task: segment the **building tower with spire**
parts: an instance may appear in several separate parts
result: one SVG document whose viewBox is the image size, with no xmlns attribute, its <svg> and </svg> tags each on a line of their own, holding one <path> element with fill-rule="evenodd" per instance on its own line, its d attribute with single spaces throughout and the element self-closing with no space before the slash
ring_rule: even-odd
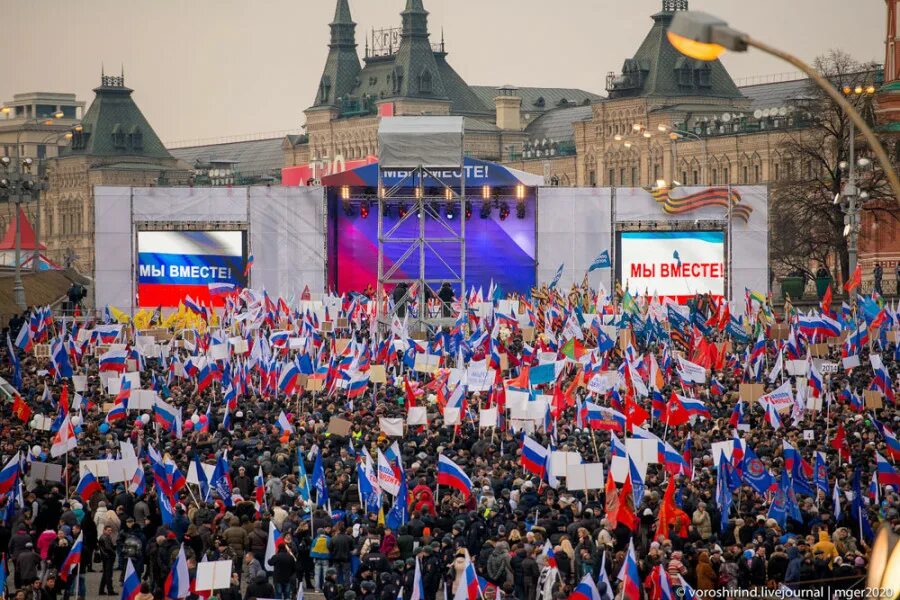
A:
<svg viewBox="0 0 900 600">
<path fill-rule="evenodd" d="M 169 153 L 154 130 L 132 98 L 133 90 L 125 86 L 124 69 L 119 76 L 102 74 L 100 85 L 94 89 L 95 97 L 80 123 L 72 128 L 70 145 L 61 151 L 59 157 L 49 160 L 47 167 L 48 189 L 42 196 L 40 221 L 42 225 L 42 240 L 48 245 L 48 257 L 58 264 L 71 264 L 82 273 L 93 275 L 94 267 L 94 187 L 102 185 L 138 186 L 183 185 L 190 182 L 191 166 L 180 162 Z"/>
<path fill-rule="evenodd" d="M 900 16 L 900 0 L 886 0 L 886 22 L 885 57 L 884 68 L 884 84 L 878 92 L 877 101 L 877 116 L 879 124 L 879 131 L 885 133 L 900 134 L 900 31 L 898 27 Z"/>
<path fill-rule="evenodd" d="M 355 36 L 356 23 L 352 21 L 348 0 L 337 0 L 334 19 L 330 26 L 331 34 L 328 54 L 313 106 L 338 106 L 339 100 L 349 95 L 355 86 L 361 69 L 359 58 L 356 51 L 357 46 Z"/>
</svg>

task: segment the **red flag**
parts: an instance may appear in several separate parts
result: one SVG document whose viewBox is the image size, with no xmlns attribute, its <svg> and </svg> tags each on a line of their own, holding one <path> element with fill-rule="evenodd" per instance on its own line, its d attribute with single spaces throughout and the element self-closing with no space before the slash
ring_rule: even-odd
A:
<svg viewBox="0 0 900 600">
<path fill-rule="evenodd" d="M 617 521 L 624 524 L 634 531 L 639 523 L 639 521 L 635 513 L 633 491 L 630 474 L 628 474 L 619 495 Z"/>
<path fill-rule="evenodd" d="M 846 442 L 846 434 L 842 423 L 838 425 L 838 426 L 833 439 L 829 443 L 830 446 L 837 450 L 840 456 L 845 460 L 849 460 L 850 456 L 849 449 Z"/>
<path fill-rule="evenodd" d="M 59 399 L 59 403 L 63 410 L 66 415 L 70 409 L 68 397 L 68 387 L 64 382 L 63 384 Z"/>
<path fill-rule="evenodd" d="M 618 492 L 612 474 L 611 470 L 606 473 L 608 474 L 605 491 L 605 505 L 606 517 L 613 529 L 615 528 L 618 522 L 619 501 L 618 496 Z"/>
<path fill-rule="evenodd" d="M 405 401 L 406 404 L 405 407 L 407 410 L 411 407 L 416 407 L 416 402 L 415 395 L 412 389 L 406 376 L 404 376 L 403 385 L 404 385 Z"/>
<path fill-rule="evenodd" d="M 845 283 L 844 287 L 848 292 L 852 292 L 853 290 L 861 285 L 861 269 L 860 264 L 857 264 L 855 269 L 849 280 Z"/>
<path fill-rule="evenodd" d="M 17 392 L 13 404 L 13 412 L 21 421 L 27 423 L 32 415 L 32 411 L 28 404 L 22 398 Z"/>
<path fill-rule="evenodd" d="M 689 421 L 690 415 L 674 392 L 673 392 L 666 407 L 666 413 L 660 418 L 663 420 L 671 427 L 676 427 L 685 424 Z"/>
<path fill-rule="evenodd" d="M 720 332 L 725 331 L 730 320 L 730 310 L 728 302 L 723 302 L 724 307 L 721 313 L 717 328 Z"/>
<path fill-rule="evenodd" d="M 670 477 L 668 483 L 660 509 L 657 529 L 653 540 L 657 540 L 661 537 L 668 539 L 670 537 L 668 523 L 674 517 L 674 513 L 677 507 L 674 502 L 674 496 L 675 490 L 674 481 L 675 477 Z"/>
<path fill-rule="evenodd" d="M 633 426 L 640 426 L 648 420 L 649 416 L 648 412 L 641 406 L 633 400 L 633 396 L 630 390 L 626 393 L 625 404 L 626 427 L 629 431 L 633 431 Z"/>
<path fill-rule="evenodd" d="M 830 308 L 832 300 L 833 294 L 830 282 L 824 294 L 821 303 L 821 307 L 824 314 L 830 314 Z"/>
</svg>

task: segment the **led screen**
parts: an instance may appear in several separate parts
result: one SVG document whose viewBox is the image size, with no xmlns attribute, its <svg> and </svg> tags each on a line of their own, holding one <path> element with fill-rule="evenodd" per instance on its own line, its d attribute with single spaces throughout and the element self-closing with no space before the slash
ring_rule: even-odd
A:
<svg viewBox="0 0 900 600">
<path fill-rule="evenodd" d="M 144 307 L 176 307 L 187 295 L 197 301 L 218 306 L 223 303 L 222 291 L 234 287 L 244 287 L 246 283 L 244 273 L 246 264 L 245 235 L 243 231 L 139 231 L 138 236 L 137 287 L 138 305 Z"/>
<path fill-rule="evenodd" d="M 510 213 L 501 220 L 499 208 L 493 208 L 489 216 L 481 218 L 479 199 L 473 201 L 473 213 L 466 223 L 466 283 L 468 288 L 481 286 L 486 293 L 492 279 L 505 292 L 528 293 L 535 283 L 535 216 L 533 199 L 526 202 L 523 218 L 518 218 L 515 201 L 508 202 Z M 330 270 L 329 285 L 341 292 L 360 291 L 370 284 L 375 287 L 377 280 L 378 231 L 377 224 L 377 208 L 373 206 L 367 218 L 362 218 L 358 209 L 348 216 L 342 209 L 339 202 L 334 202 L 330 211 L 332 221 L 329 226 Z M 434 241 L 425 252 L 426 279 L 450 279 L 450 267 L 456 269 L 460 262 L 459 245 Z M 419 273 L 418 251 L 404 261 L 393 278 L 417 278 Z M 431 240 L 447 239 L 450 235 L 437 219 L 427 218 L 425 224 L 425 238 Z M 387 268 L 399 261 L 410 244 L 385 243 Z M 418 237 L 418 219 L 409 219 L 394 232 L 394 236 L 409 239 Z M 385 216 L 384 229 L 389 232 L 399 220 L 398 210 L 394 206 L 391 213 Z M 458 231 L 460 214 L 455 214 L 453 227 Z"/>
<path fill-rule="evenodd" d="M 621 233 L 619 239 L 618 266 L 619 278 L 633 294 L 654 294 L 675 299 L 682 303 L 696 294 L 711 292 L 715 296 L 723 296 L 725 289 L 725 237 L 723 231 L 669 231 L 663 232 L 635 231 Z"/>
</svg>

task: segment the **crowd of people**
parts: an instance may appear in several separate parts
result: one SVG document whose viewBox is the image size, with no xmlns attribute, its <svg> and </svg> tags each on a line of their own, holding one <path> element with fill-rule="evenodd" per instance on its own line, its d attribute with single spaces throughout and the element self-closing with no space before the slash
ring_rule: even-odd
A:
<svg viewBox="0 0 900 600">
<path fill-rule="evenodd" d="M 883 525 L 900 532 L 898 488 L 878 473 L 876 453 L 892 463 L 900 454 L 890 441 L 900 424 L 892 393 L 897 378 L 897 315 L 886 305 L 863 344 L 849 349 L 860 366 L 843 368 L 848 342 L 823 345 L 806 335 L 794 313 L 777 314 L 769 302 L 748 297 L 746 317 L 712 297 L 691 304 L 684 325 L 660 299 L 618 293 L 613 299 L 583 287 L 561 294 L 545 286 L 528 297 L 495 298 L 493 311 L 474 310 L 420 341 L 407 334 L 415 316 L 380 331 L 362 295 L 343 296 L 333 327 L 322 327 L 321 316 L 247 290 L 228 300 L 224 313 L 203 315 L 195 336 L 160 337 L 151 354 L 126 323 L 115 341 L 127 344 L 128 370 L 139 369 L 141 386 L 181 414 L 172 426 L 155 410 L 127 410 L 125 418 L 113 418 L 119 402 L 103 388 L 106 342 L 94 332 L 105 322 L 29 316 L 10 322 L 1 375 L 17 389 L 0 407 L 2 547 L 6 597 L 22 600 L 80 599 L 121 594 L 132 568 L 139 583 L 136 598 L 292 599 L 317 590 L 328 600 L 472 598 L 561 599 L 589 580 L 600 598 L 663 598 L 666 590 L 858 588 L 868 568 L 874 533 Z M 579 452 L 583 462 L 604 464 L 604 480 L 573 490 L 549 461 L 534 472 L 525 441 L 549 451 Z M 610 469 L 626 439 L 659 439 L 661 455 L 638 474 L 631 456 L 625 482 Z M 128 444 L 137 454 L 139 477 L 114 482 L 84 461 L 121 460 Z M 201 561 L 227 561 L 233 564 L 229 587 L 199 591 L 194 581 Z M 779 415 L 743 392 L 759 382 L 770 392 L 788 382 L 794 402 Z M 530 421 L 510 418 L 511 389 L 548 401 L 547 415 Z M 464 363 L 498 368 L 490 386 L 454 394 Z M 823 374 L 822 389 L 787 369 L 789 351 L 810 365 L 815 357 L 839 367 Z M 879 374 L 870 369 L 870 354 L 878 354 L 888 374 L 881 408 L 861 401 Z M 198 361 L 217 341 L 236 336 L 249 340 L 246 354 L 231 352 L 225 360 Z M 439 456 L 450 460 L 469 480 L 465 486 L 439 485 Z M 385 429 L 385 420 L 409 417 L 411 407 L 426 407 L 427 425 L 405 424 L 400 435 Z M 286 368 L 303 370 L 308 356 L 314 373 L 297 376 L 287 394 L 278 388 Z M 855 302 L 849 316 L 835 317 L 847 332 L 869 317 Z M 61 479 L 36 479 L 32 474 L 42 462 L 61 466 Z M 703 383 L 683 376 L 679 358 L 706 369 Z M 589 379 L 620 371 L 613 388 L 594 392 Z M 439 368 L 418 368 L 415 354 L 440 354 Z M 626 416 L 624 425 L 590 413 L 596 405 Z M 25 339 L 50 346 L 50 357 L 16 346 Z M 376 486 L 381 474 L 402 481 L 398 494 Z M 687 399 L 700 401 L 686 423 L 675 418 Z M 62 346 L 75 378 L 62 374 L 56 349 Z M 719 461 L 712 444 L 725 441 L 736 449 Z M 531 377 L 544 364 L 554 365 L 550 382 Z M 481 418 L 485 409 L 498 408 L 496 422 L 485 428 Z M 47 415 L 57 428 L 38 427 L 34 415 Z M 295 346 L 281 342 L 283 332 L 307 341 Z M 179 560 L 183 553 L 190 585 L 185 587 Z M 87 584 L 92 571 L 100 572 L 99 589 Z M 4 488 L 12 461 L 16 484 Z M 769 490 L 753 487 L 768 472 Z M 447 417 L 455 399 L 462 402 L 453 419 Z M 384 382 L 371 375 L 383 365 Z M 70 424 L 76 443 L 64 439 Z M 205 475 L 204 464 L 221 471 Z"/>
</svg>

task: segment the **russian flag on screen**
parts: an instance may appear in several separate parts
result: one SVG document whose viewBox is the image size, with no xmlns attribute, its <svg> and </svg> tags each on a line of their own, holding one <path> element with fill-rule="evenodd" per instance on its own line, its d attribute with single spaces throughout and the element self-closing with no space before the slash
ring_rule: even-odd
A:
<svg viewBox="0 0 900 600">
<path fill-rule="evenodd" d="M 199 303 L 221 305 L 225 301 L 221 290 L 245 287 L 246 278 L 243 271 L 245 250 L 243 231 L 140 231 L 138 235 L 137 289 L 140 306 L 175 306 L 189 295 Z"/>
</svg>

